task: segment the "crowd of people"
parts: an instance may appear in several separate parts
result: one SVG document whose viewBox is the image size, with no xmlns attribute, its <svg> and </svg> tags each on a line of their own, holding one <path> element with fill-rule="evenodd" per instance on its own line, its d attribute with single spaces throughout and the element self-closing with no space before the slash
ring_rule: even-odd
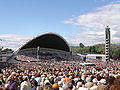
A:
<svg viewBox="0 0 120 90">
<path fill-rule="evenodd" d="M 75 54 L 76 55 L 71 55 L 71 54 L 67 52 L 66 53 L 62 52 L 56 53 L 51 52 L 53 53 L 47 52 L 42 52 L 38 54 L 39 53 L 31 53 L 27 51 L 25 52 L 24 50 L 24 53 L 19 52 L 21 53 L 15 56 L 17 57 L 15 59 L 19 61 L 26 62 L 26 61 L 30 61 L 34 62 L 42 60 L 42 61 L 49 60 L 49 61 L 52 60 L 56 60 L 60 61 L 61 60 L 73 61 L 77 60 L 75 61 L 80 60 L 82 59 L 82 57 Z"/>
<path fill-rule="evenodd" d="M 53 61 L 45 60 L 47 61 L 31 62 L 21 62 L 17 64 L 13 64 L 8 67 L 4 68 L 0 70 L 0 90 L 120 90 L 120 63 L 118 62 L 111 62 L 105 63 L 101 61 L 99 61 L 93 62 L 97 65 L 95 66 L 81 66 L 78 64 L 84 61 Z"/>
</svg>

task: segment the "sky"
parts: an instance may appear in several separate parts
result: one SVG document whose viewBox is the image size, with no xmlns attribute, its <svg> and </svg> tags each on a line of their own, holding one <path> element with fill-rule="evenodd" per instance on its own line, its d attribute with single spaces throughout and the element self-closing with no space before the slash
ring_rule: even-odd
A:
<svg viewBox="0 0 120 90">
<path fill-rule="evenodd" d="M 73 45 L 78 46 L 80 42 L 87 46 L 89 45 L 100 44 L 105 42 L 104 34 L 105 30 L 105 28 L 108 24 L 111 29 L 111 43 L 116 44 L 120 42 L 120 0 L 0 0 L 0 46 L 11 48 L 15 49 L 19 47 L 31 39 L 35 37 L 44 33 L 51 32 L 56 33 L 60 35 L 64 38 L 65 38 L 69 45 Z"/>
</svg>

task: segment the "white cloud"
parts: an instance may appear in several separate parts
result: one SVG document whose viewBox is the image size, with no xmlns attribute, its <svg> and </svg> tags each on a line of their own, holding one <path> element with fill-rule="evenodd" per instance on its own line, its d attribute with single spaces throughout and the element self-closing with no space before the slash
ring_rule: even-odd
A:
<svg viewBox="0 0 120 90">
<path fill-rule="evenodd" d="M 18 48 L 22 45 L 26 43 L 26 42 L 32 38 L 32 37 L 23 36 L 12 34 L 0 34 L 0 47 L 9 48 L 10 48 L 14 50 Z"/>
<path fill-rule="evenodd" d="M 63 22 L 66 24 L 70 24 L 81 27 L 81 29 L 82 33 L 75 35 L 70 36 L 68 39 L 69 41 L 74 43 L 78 45 L 81 42 L 87 45 L 95 44 L 100 43 L 104 43 L 104 30 L 106 25 L 109 25 L 111 29 L 112 44 L 113 43 L 119 43 L 120 41 L 120 34 L 119 36 L 120 30 L 120 3 L 116 2 L 114 3 L 112 3 L 108 5 L 95 9 L 95 12 L 88 13 L 83 15 L 81 15 L 75 18 L 70 18 L 72 19 L 66 20 Z M 82 28 L 83 26 L 84 28 L 84 29 Z"/>
<path fill-rule="evenodd" d="M 100 0 L 104 2 L 107 1 L 109 0 L 107 0 Z"/>
</svg>

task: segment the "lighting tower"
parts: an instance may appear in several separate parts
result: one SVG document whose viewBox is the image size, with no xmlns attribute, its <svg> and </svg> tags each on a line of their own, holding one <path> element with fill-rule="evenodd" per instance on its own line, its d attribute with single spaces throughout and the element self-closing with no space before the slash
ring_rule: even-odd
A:
<svg viewBox="0 0 120 90">
<path fill-rule="evenodd" d="M 105 53 L 106 59 L 105 57 L 106 61 L 110 61 L 110 28 L 107 26 L 105 29 Z"/>
</svg>

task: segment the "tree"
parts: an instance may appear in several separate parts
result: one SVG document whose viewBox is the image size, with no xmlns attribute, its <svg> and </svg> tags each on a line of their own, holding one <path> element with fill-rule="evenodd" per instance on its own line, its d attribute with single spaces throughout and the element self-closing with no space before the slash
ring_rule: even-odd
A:
<svg viewBox="0 0 120 90">
<path fill-rule="evenodd" d="M 95 46 L 94 44 L 96 51 L 96 53 L 99 54 L 105 54 L 105 45 L 103 44 L 96 44 Z"/>
<path fill-rule="evenodd" d="M 10 49 L 7 48 L 2 51 L 4 52 L 14 52 L 12 51 L 14 50 Z"/>
<path fill-rule="evenodd" d="M 95 46 L 90 46 L 89 48 L 89 52 L 92 53 L 96 53 L 96 51 Z"/>
<path fill-rule="evenodd" d="M 79 46 L 80 48 L 84 48 L 84 44 L 82 43 L 80 43 Z"/>
<path fill-rule="evenodd" d="M 116 45 L 111 45 L 111 47 L 110 58 L 117 60 L 117 59 L 120 60 L 120 46 Z"/>
</svg>

